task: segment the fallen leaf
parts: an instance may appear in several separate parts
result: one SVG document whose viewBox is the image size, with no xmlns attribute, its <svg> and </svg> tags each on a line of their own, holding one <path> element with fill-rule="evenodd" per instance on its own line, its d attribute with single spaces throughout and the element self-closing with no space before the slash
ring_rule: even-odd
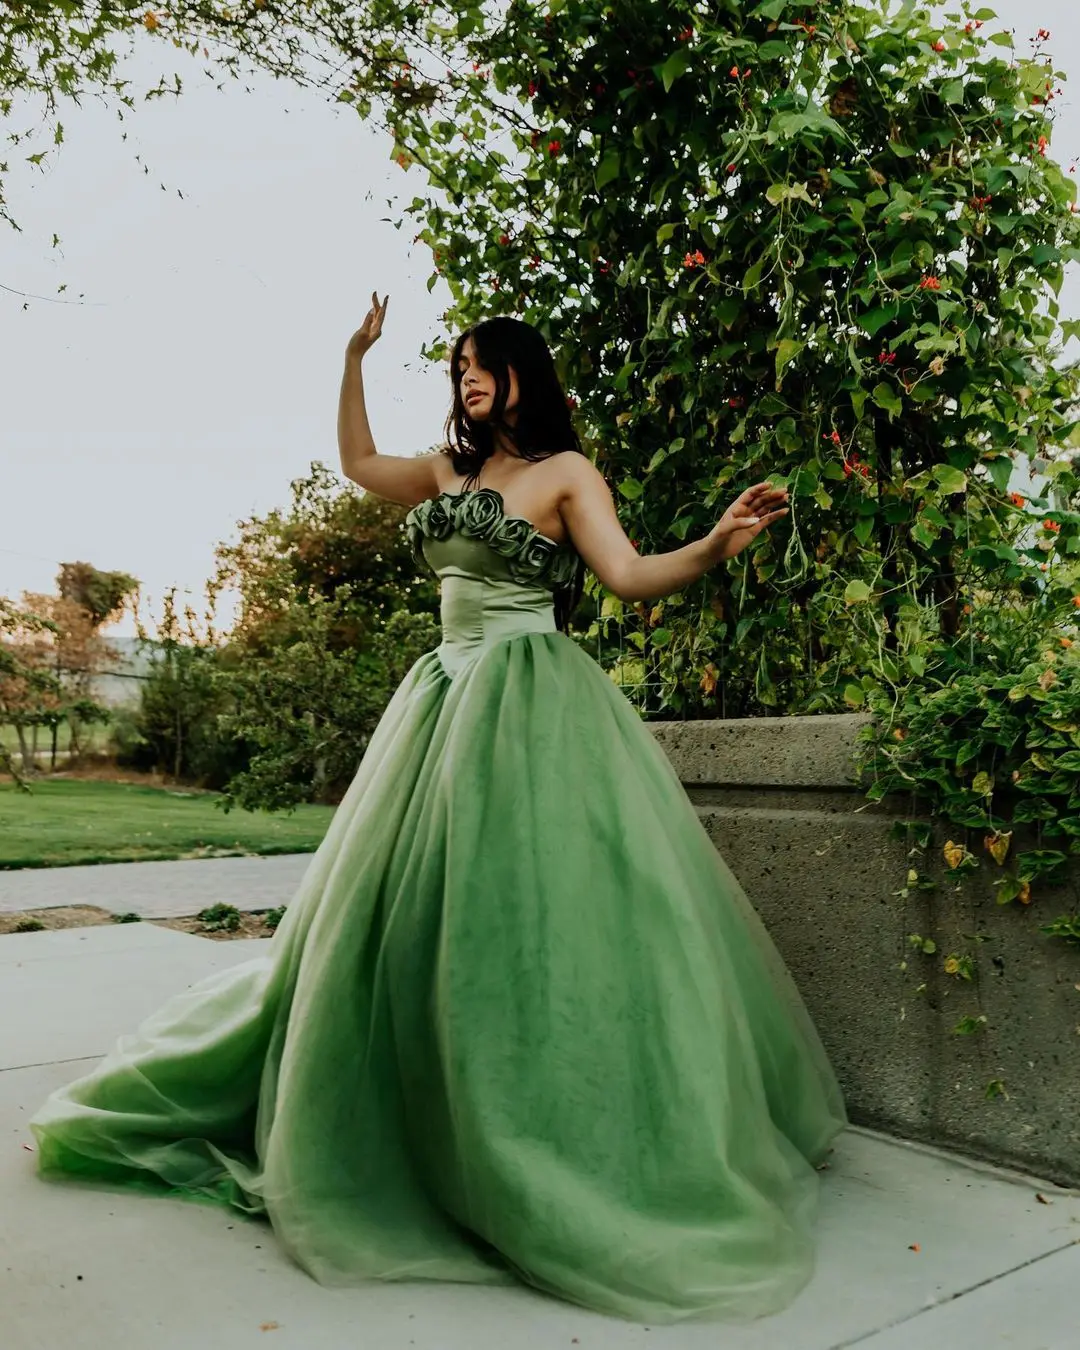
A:
<svg viewBox="0 0 1080 1350">
<path fill-rule="evenodd" d="M 909 1245 L 909 1250 L 918 1253 L 921 1251 L 921 1245 L 918 1243 L 914 1243 Z"/>
<path fill-rule="evenodd" d="M 1054 1203 L 1041 1193 L 1036 1193 L 1035 1197 L 1038 1202 L 1044 1205 L 1049 1205 Z"/>
<path fill-rule="evenodd" d="M 34 1152 L 33 1148 L 30 1144 L 23 1143 L 22 1148 L 27 1151 Z"/>
<path fill-rule="evenodd" d="M 1020 890 L 1017 897 L 1021 904 L 1028 905 L 1032 902 L 1032 896 L 1030 883 L 1024 880 L 1021 884 Z"/>
<path fill-rule="evenodd" d="M 269 1321 L 271 1322 L 266 1322 L 260 1325 L 260 1331 L 265 1332 L 279 1329 L 279 1323 L 275 1321 Z"/>
<path fill-rule="evenodd" d="M 966 850 L 963 844 L 948 840 L 944 846 L 943 855 L 946 864 L 951 870 L 959 867 L 965 856 Z"/>
<path fill-rule="evenodd" d="M 1012 836 L 1012 832 L 998 832 L 986 837 L 984 841 L 984 846 L 998 865 L 1003 865 L 1009 851 Z"/>
</svg>

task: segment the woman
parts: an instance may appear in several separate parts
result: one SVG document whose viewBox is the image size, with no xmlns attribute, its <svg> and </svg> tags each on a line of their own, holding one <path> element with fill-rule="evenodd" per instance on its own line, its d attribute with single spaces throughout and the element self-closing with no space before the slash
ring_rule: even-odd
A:
<svg viewBox="0 0 1080 1350">
<path fill-rule="evenodd" d="M 456 343 L 452 365 L 454 443 L 450 453 L 412 459 L 378 454 L 366 418 L 360 362 L 382 331 L 387 302 L 377 298 L 349 345 L 338 416 L 343 471 L 365 489 L 414 507 L 406 519 L 416 549 L 441 578 L 442 644 L 415 665 L 396 693 L 265 957 L 213 976 L 172 1000 L 88 1076 L 54 1095 L 33 1120 L 41 1168 L 204 1197 L 268 1216 L 285 1248 L 319 1281 L 332 1285 L 374 1278 L 496 1282 L 517 1279 L 598 1310 L 652 1322 L 699 1315 L 756 1316 L 786 1305 L 810 1276 L 816 1168 L 845 1121 L 841 1095 L 813 1026 L 767 934 L 707 837 L 666 758 L 611 680 L 559 628 L 579 592 L 582 563 L 623 599 L 655 598 L 688 585 L 785 514 L 785 493 L 762 483 L 744 492 L 705 539 L 665 554 L 639 557 L 620 527 L 607 486 L 577 446 L 551 356 L 536 329 L 506 317 L 482 323 Z"/>
</svg>

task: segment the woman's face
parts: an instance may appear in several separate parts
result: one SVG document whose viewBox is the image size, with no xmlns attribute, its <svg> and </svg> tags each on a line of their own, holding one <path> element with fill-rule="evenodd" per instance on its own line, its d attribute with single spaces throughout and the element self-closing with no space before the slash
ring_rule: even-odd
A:
<svg viewBox="0 0 1080 1350">
<path fill-rule="evenodd" d="M 496 390 L 495 376 L 480 365 L 472 339 L 468 337 L 464 343 L 459 358 L 461 395 L 467 417 L 472 421 L 479 422 L 487 420 L 492 412 Z M 517 377 L 513 367 L 508 367 L 509 391 L 505 410 L 506 420 L 512 424 L 515 419 L 519 393 Z"/>
</svg>

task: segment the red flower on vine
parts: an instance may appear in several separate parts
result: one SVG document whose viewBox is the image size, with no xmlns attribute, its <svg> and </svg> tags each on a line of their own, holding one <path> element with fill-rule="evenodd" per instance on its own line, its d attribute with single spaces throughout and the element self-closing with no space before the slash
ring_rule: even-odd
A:
<svg viewBox="0 0 1080 1350">
<path fill-rule="evenodd" d="M 1044 135 L 1040 135 L 1037 144 L 1038 153 L 1043 156 L 1046 156 L 1049 145 L 1049 139 Z"/>
<path fill-rule="evenodd" d="M 1050 519 L 1043 520 L 1043 528 L 1049 532 L 1054 533 L 1059 532 L 1061 527 L 1059 523 Z"/>
<path fill-rule="evenodd" d="M 1026 505 L 1026 498 L 1020 492 L 1012 492 L 1009 495 L 1011 501 L 1016 507 L 1021 508 Z"/>
<path fill-rule="evenodd" d="M 685 256 L 683 262 L 684 268 L 688 268 L 698 265 L 704 265 L 706 260 L 703 254 L 699 249 L 692 253 L 688 252 Z"/>
<path fill-rule="evenodd" d="M 548 148 L 549 154 L 553 156 L 557 155 L 561 152 L 562 146 L 561 140 L 553 139 L 549 144 Z"/>
<path fill-rule="evenodd" d="M 691 40 L 694 35 L 694 28 L 690 26 L 681 31 L 678 37 L 678 41 L 685 42 Z"/>
<path fill-rule="evenodd" d="M 980 29 L 983 25 L 984 20 L 976 20 L 967 23 L 965 26 L 965 32 L 969 34 Z"/>
<path fill-rule="evenodd" d="M 740 74 L 738 65 L 731 67 L 729 73 L 730 77 L 734 79 L 738 79 Z"/>
<path fill-rule="evenodd" d="M 823 436 L 823 439 L 829 440 L 836 445 L 840 445 L 842 443 L 842 439 L 838 431 L 834 430 L 830 435 Z"/>
<path fill-rule="evenodd" d="M 530 97 L 534 97 L 539 91 L 539 86 L 534 80 L 530 80 L 528 86 L 528 92 Z"/>
<path fill-rule="evenodd" d="M 578 406 L 578 401 L 573 397 L 571 396 L 566 398 L 566 406 L 572 411 L 576 410 Z"/>
<path fill-rule="evenodd" d="M 842 465 L 845 478 L 850 478 L 853 474 L 857 474 L 865 479 L 869 477 L 870 470 L 868 465 L 860 460 L 858 453 L 853 451 L 849 457 L 844 457 Z"/>
<path fill-rule="evenodd" d="M 1050 30 L 1043 28 L 1039 28 L 1037 36 L 1037 40 L 1049 40 L 1051 36 Z"/>
<path fill-rule="evenodd" d="M 897 353 L 890 353 L 886 351 L 882 351 L 878 357 L 878 361 L 879 365 L 890 365 L 895 364 L 897 357 Z"/>
<path fill-rule="evenodd" d="M 504 233 L 499 235 L 499 241 L 500 245 L 505 246 L 509 243 L 509 236 Z"/>
<path fill-rule="evenodd" d="M 727 166 L 727 171 L 729 175 L 735 173 L 737 168 L 736 163 L 732 163 Z"/>
<path fill-rule="evenodd" d="M 936 291 L 941 289 L 941 280 L 936 276 L 931 275 L 922 278 L 919 284 L 919 290 L 932 290 Z"/>
<path fill-rule="evenodd" d="M 1076 608 L 1080 609 L 1080 595 L 1078 595 L 1073 597 L 1073 604 Z"/>
</svg>

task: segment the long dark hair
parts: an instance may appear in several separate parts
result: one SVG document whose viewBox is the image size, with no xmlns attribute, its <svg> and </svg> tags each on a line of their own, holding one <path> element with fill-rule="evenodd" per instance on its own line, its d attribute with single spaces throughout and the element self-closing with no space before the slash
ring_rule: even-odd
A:
<svg viewBox="0 0 1080 1350">
<path fill-rule="evenodd" d="M 446 448 L 456 472 L 464 477 L 468 489 L 496 449 L 496 433 L 501 433 L 522 460 L 538 461 L 566 451 L 584 454 L 548 344 L 536 326 L 509 316 L 497 316 L 480 322 L 457 337 L 451 357 L 452 407 L 445 426 Z M 464 344 L 471 336 L 479 364 L 496 378 L 496 390 L 490 417 L 481 423 L 469 420 L 462 394 L 459 362 Z M 555 591 L 556 622 L 565 631 L 583 591 L 584 571 L 580 564 L 572 584 Z M 512 366 L 518 381 L 517 421 L 512 425 L 504 419 L 510 388 L 509 370 Z"/>
</svg>

